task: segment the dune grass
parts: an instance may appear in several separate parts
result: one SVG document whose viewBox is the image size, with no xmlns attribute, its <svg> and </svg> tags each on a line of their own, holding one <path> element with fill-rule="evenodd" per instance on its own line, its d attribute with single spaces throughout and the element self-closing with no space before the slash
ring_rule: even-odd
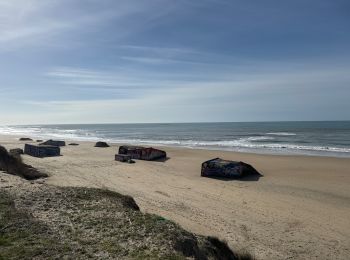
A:
<svg viewBox="0 0 350 260">
<path fill-rule="evenodd" d="M 38 191 L 30 191 L 18 197 L 12 197 L 6 192 L 0 190 L 0 259 L 60 259 L 64 258 L 83 259 L 183 259 L 191 258 L 196 259 L 253 259 L 246 256 L 233 253 L 227 244 L 216 238 L 199 236 L 186 231 L 176 224 L 159 216 L 140 212 L 138 207 L 133 198 L 105 190 L 82 188 L 61 188 L 45 185 Z M 32 214 L 44 217 L 45 221 L 33 217 Z"/>
<path fill-rule="evenodd" d="M 48 177 L 48 175 L 39 171 L 31 166 L 22 162 L 20 155 L 15 156 L 8 153 L 8 151 L 2 146 L 0 146 L 0 170 L 2 170 L 8 173 L 8 174 L 17 175 L 28 180 L 32 180 L 40 178 Z"/>
</svg>

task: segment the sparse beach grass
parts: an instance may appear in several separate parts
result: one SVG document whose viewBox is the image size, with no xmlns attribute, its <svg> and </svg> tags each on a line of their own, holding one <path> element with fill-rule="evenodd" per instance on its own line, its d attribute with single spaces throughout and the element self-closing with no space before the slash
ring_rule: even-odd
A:
<svg viewBox="0 0 350 260">
<path fill-rule="evenodd" d="M 114 259 L 118 258 L 137 259 L 184 259 L 188 257 L 196 259 L 248 259 L 234 254 L 225 243 L 215 238 L 195 235 L 184 230 L 176 224 L 159 216 L 140 212 L 138 206 L 131 197 L 105 190 L 85 188 L 62 188 L 46 185 L 39 185 L 39 188 L 22 191 L 21 195 L 17 196 L 4 191 L 0 191 L 0 259 L 44 259 L 48 258 L 57 259 L 85 259 L 89 258 L 98 259 Z"/>
</svg>

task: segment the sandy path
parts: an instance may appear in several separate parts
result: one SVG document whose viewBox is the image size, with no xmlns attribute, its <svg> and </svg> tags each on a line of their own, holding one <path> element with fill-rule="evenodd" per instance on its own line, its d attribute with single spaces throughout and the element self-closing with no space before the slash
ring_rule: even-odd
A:
<svg viewBox="0 0 350 260">
<path fill-rule="evenodd" d="M 350 159 L 320 157 L 260 155 L 226 152 L 172 148 L 165 148 L 170 158 L 165 162 L 151 162 L 139 161 L 130 165 L 113 161 L 118 146 L 103 148 L 94 148 L 91 143 L 81 143 L 80 147 L 63 147 L 61 157 L 40 159 L 24 156 L 25 161 L 48 172 L 51 176 L 46 182 L 50 184 L 65 186 L 80 186 L 103 187 L 133 196 L 143 211 L 159 214 L 175 221 L 187 229 L 204 235 L 215 235 L 227 240 L 233 248 L 244 248 L 253 253 L 260 259 L 347 259 L 350 254 Z M 250 163 L 264 175 L 260 179 L 225 181 L 200 177 L 200 166 L 203 161 L 214 157 L 221 157 L 227 159 L 241 160 Z M 14 138 L 0 137 L 1 143 L 8 147 L 18 147 L 18 143 Z"/>
</svg>

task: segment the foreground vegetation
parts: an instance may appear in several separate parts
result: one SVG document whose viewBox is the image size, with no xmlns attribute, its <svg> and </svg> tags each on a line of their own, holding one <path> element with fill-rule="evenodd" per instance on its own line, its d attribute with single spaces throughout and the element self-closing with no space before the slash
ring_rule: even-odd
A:
<svg viewBox="0 0 350 260">
<path fill-rule="evenodd" d="M 48 177 L 47 173 L 43 173 L 34 168 L 30 165 L 23 163 L 20 154 L 10 154 L 4 147 L 0 145 L 0 170 L 3 171 L 7 172 L 9 174 L 16 175 L 28 180 L 35 180 L 35 179 Z"/>
<path fill-rule="evenodd" d="M 188 258 L 201 259 L 251 259 L 246 255 L 238 255 L 233 253 L 226 244 L 213 237 L 206 237 L 195 235 L 184 230 L 174 223 L 156 215 L 146 214 L 140 212 L 134 200 L 130 197 L 104 190 L 81 188 L 60 188 L 41 184 L 40 189 L 28 190 L 16 198 L 4 191 L 0 191 L 0 259 L 121 259 L 184 259 Z"/>
</svg>

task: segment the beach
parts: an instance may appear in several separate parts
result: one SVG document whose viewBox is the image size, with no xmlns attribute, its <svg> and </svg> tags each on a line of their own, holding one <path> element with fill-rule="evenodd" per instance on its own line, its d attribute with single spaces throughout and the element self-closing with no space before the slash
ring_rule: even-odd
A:
<svg viewBox="0 0 350 260">
<path fill-rule="evenodd" d="M 49 174 L 44 183 L 59 186 L 75 186 L 104 188 L 134 197 L 143 212 L 154 213 L 176 222 L 189 231 L 204 235 L 213 235 L 227 241 L 232 248 L 245 249 L 260 259 L 347 259 L 350 253 L 350 158 L 323 157 L 298 155 L 271 155 L 159 146 L 167 152 L 169 158 L 163 162 L 138 161 L 134 164 L 127 164 L 114 161 L 119 144 L 113 144 L 107 148 L 96 148 L 92 142 L 79 142 L 80 146 L 68 146 L 60 148 L 62 156 L 41 159 L 25 155 L 21 157 L 25 162 Z M 221 180 L 200 177 L 201 163 L 214 157 L 250 163 L 263 175 L 241 180 Z M 0 135 L 0 144 L 8 148 L 23 148 L 24 143 L 18 141 L 18 136 Z"/>
</svg>

